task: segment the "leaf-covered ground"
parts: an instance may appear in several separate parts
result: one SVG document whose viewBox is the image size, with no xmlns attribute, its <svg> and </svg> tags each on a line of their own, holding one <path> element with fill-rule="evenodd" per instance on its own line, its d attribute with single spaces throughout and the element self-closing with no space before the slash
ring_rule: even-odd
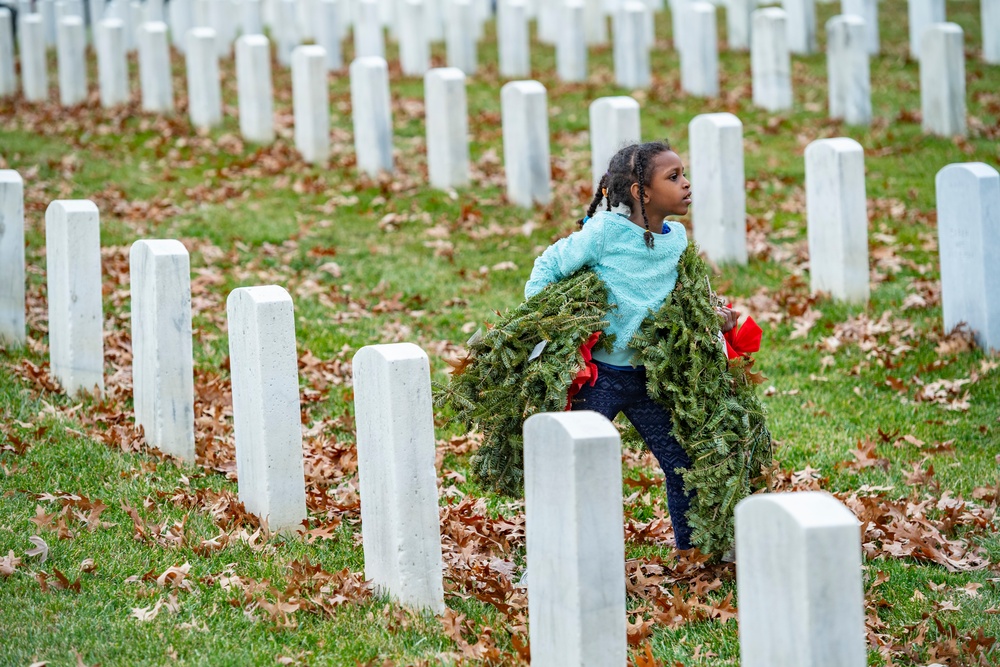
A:
<svg viewBox="0 0 1000 667">
<path fill-rule="evenodd" d="M 641 102 L 643 137 L 668 137 L 687 159 L 686 123 L 699 112 L 732 111 L 745 123 L 750 265 L 720 268 L 714 285 L 765 327 L 765 347 L 757 356 L 777 446 L 776 490 L 827 489 L 862 520 L 870 665 L 989 665 L 998 663 L 1000 549 L 994 518 L 1000 492 L 1000 376 L 998 362 L 974 348 L 966 331 L 942 332 L 933 176 L 951 161 L 1000 162 L 1000 68 L 981 63 L 978 2 L 948 2 L 949 18 L 965 28 L 970 138 L 927 138 L 920 132 L 918 66 L 907 59 L 905 3 L 881 3 L 883 54 L 872 62 L 874 124 L 865 130 L 826 120 L 825 57 L 794 58 L 795 111 L 772 115 L 751 107 L 748 54 L 723 54 L 720 100 L 702 100 L 681 94 L 669 15 L 658 15 L 653 87 L 637 92 L 614 87 L 609 48 L 592 50 L 589 82 L 567 86 L 555 80 L 552 48 L 533 45 L 533 73 L 549 90 L 555 197 L 549 207 L 527 212 L 504 203 L 495 40 L 492 26 L 480 51 L 481 72 L 468 82 L 474 185 L 452 193 L 427 189 L 422 86 L 391 65 L 397 173 L 377 181 L 355 175 L 347 72 L 331 76 L 333 158 L 327 169 L 304 166 L 293 151 L 289 72 L 274 70 L 279 140 L 269 147 L 246 146 L 237 133 L 233 63 L 222 63 L 227 121 L 220 130 L 198 135 L 187 122 L 183 61 L 174 58 L 178 113 L 165 118 L 140 113 L 136 92 L 129 107 L 102 111 L 95 95 L 77 109 L 0 99 L 0 167 L 17 169 L 26 181 L 29 345 L 0 350 L 0 660 L 5 664 L 365 664 L 518 664 L 527 656 L 526 597 L 515 587 L 524 559 L 523 504 L 486 493 L 468 478 L 468 458 L 478 437 L 454 431 L 447 414 L 435 415 L 448 612 L 443 618 L 411 613 L 371 594 L 363 580 L 350 371 L 351 354 L 365 344 L 412 340 L 429 352 L 436 380 L 461 353 L 463 342 L 493 311 L 517 304 L 534 255 L 571 229 L 589 198 L 588 102 L 601 95 L 632 94 Z M 273 537 L 237 501 L 224 301 L 235 286 L 282 284 L 295 299 L 309 524 L 299 539 Z M 634 665 L 734 665 L 739 663 L 734 569 L 675 552 L 658 469 L 624 422 L 630 655 Z M 132 423 L 127 247 L 138 238 L 179 238 L 192 253 L 198 465 L 178 466 L 147 449 Z M 91 198 L 101 209 L 107 393 L 103 399 L 62 397 L 47 370 L 44 209 L 57 198 Z M 865 146 L 873 297 L 866 308 L 809 296 L 802 153 L 808 141 L 849 135 Z M 820 4 L 820 26 L 840 5 Z"/>
</svg>

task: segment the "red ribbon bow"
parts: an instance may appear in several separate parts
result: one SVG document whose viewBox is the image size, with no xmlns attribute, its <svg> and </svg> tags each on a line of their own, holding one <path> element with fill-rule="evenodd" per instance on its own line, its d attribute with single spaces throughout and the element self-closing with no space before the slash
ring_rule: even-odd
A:
<svg viewBox="0 0 1000 667">
<path fill-rule="evenodd" d="M 593 387 L 596 382 L 598 377 L 598 367 L 592 361 L 592 349 L 600 337 L 602 332 L 598 331 L 593 333 L 580 347 L 580 352 L 583 357 L 585 364 L 571 383 L 567 391 L 567 404 L 565 410 L 567 411 L 571 410 L 572 404 L 572 399 L 586 383 Z"/>
<path fill-rule="evenodd" d="M 737 325 L 724 334 L 727 356 L 730 359 L 748 355 L 760 349 L 762 337 L 762 330 L 752 318 L 748 317 L 742 326 Z"/>
</svg>

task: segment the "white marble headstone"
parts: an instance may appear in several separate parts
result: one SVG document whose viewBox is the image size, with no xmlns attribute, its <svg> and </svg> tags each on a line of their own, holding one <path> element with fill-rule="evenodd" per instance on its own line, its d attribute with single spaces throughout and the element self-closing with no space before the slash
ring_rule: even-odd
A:
<svg viewBox="0 0 1000 667">
<path fill-rule="evenodd" d="M 517 205 L 529 208 L 535 203 L 546 205 L 551 197 L 551 177 L 547 96 L 546 90 L 542 84 L 536 81 L 516 81 L 505 84 L 501 90 L 501 106 L 504 164 L 506 176 L 506 192 L 508 200 Z"/>
<path fill-rule="evenodd" d="M 743 137 L 743 127 L 739 118 L 729 112 L 697 115 L 689 124 L 690 166 L 692 193 L 692 224 L 695 241 L 712 262 L 745 265 L 748 259 L 746 236 L 746 206 Z"/>
<path fill-rule="evenodd" d="M 393 133 L 388 71 L 388 66 L 384 59 L 375 57 L 357 58 L 350 66 L 350 81 L 352 105 L 352 118 L 358 171 L 373 177 L 384 171 L 390 172 L 394 171 L 393 154 Z"/>
<path fill-rule="evenodd" d="M 98 65 L 99 92 L 102 106 L 108 108 L 128 102 L 129 93 L 128 65 L 125 47 L 124 24 L 119 18 L 105 18 L 98 23 L 95 41 Z"/>
<path fill-rule="evenodd" d="M 26 342 L 25 323 L 25 266 L 23 180 L 17 171 L 5 169 L 0 171 L 0 345 L 7 344 L 22 345 Z"/>
<path fill-rule="evenodd" d="M 640 134 L 640 105 L 634 98 L 626 96 L 615 96 L 595 99 L 589 106 L 590 134 L 593 185 L 595 192 L 603 175 L 607 172 L 611 158 L 624 146 L 641 141 Z"/>
<path fill-rule="evenodd" d="M 271 143 L 275 138 L 271 65 L 269 40 L 263 35 L 246 35 L 239 38 L 236 43 L 236 67 L 238 98 L 238 112 L 241 135 L 248 141 L 265 144 Z"/>
<path fill-rule="evenodd" d="M 437 68 L 427 72 L 424 78 L 428 167 L 430 184 L 435 188 L 444 189 L 467 185 L 469 178 L 468 118 L 465 75 L 458 68 Z"/>
<path fill-rule="evenodd" d="M 940 23 L 930 26 L 922 35 L 922 56 L 920 60 L 920 82 L 922 125 L 925 132 L 943 136 L 965 136 L 967 132 L 966 109 L 966 90 L 963 31 L 956 23 Z"/>
<path fill-rule="evenodd" d="M 330 109 L 326 62 L 326 55 L 323 48 L 315 45 L 304 45 L 296 48 L 292 54 L 292 81 L 295 147 L 306 162 L 313 164 L 324 164 L 328 160 L 330 152 Z"/>
<path fill-rule="evenodd" d="M 830 118 L 844 119 L 847 125 L 866 126 L 871 124 L 872 116 L 869 57 L 866 46 L 866 28 L 864 20 L 855 15 L 840 15 L 832 18 L 826 23 L 827 39 L 827 63 Z"/>
<path fill-rule="evenodd" d="M 189 102 L 188 106 L 191 123 L 198 129 L 206 130 L 220 125 L 222 121 L 222 106 L 217 45 L 217 33 L 211 28 L 193 28 L 188 34 L 186 56 L 187 83 Z"/>
<path fill-rule="evenodd" d="M 752 17 L 751 52 L 752 97 L 753 105 L 773 112 L 792 108 L 793 102 L 791 82 L 791 61 L 787 42 L 786 15 L 784 10 L 774 7 L 755 10 Z"/>
</svg>

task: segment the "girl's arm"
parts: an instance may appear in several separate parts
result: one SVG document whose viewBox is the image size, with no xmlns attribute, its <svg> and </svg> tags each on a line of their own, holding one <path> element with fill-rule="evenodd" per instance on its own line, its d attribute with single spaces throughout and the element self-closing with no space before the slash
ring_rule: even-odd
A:
<svg viewBox="0 0 1000 667">
<path fill-rule="evenodd" d="M 592 219 L 579 231 L 573 233 L 550 246 L 535 260 L 531 275 L 525 287 L 525 298 L 530 298 L 542 290 L 545 286 L 563 279 L 585 266 L 593 266 L 597 264 L 603 251 L 604 225 L 602 221 Z"/>
</svg>

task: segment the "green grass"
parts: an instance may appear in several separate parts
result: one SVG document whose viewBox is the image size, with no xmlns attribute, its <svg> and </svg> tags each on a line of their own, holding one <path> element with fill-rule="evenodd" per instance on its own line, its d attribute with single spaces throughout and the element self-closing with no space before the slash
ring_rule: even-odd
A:
<svg viewBox="0 0 1000 667">
<path fill-rule="evenodd" d="M 333 151 L 329 167 L 303 166 L 291 146 L 290 73 L 274 69 L 280 140 L 269 148 L 241 144 L 238 131 L 233 62 L 222 62 L 227 115 L 222 127 L 200 136 L 187 123 L 183 59 L 173 61 L 179 113 L 167 120 L 139 113 L 137 96 L 126 110 L 102 111 L 94 99 L 76 110 L 0 99 L 0 165 L 25 175 L 30 345 L 0 349 L 0 559 L 11 551 L 24 562 L 0 582 L 0 664 L 125 664 L 271 664 L 282 657 L 305 664 L 433 664 L 458 662 L 463 650 L 432 616 L 401 612 L 382 597 L 348 601 L 327 613 L 300 611 L 272 617 L 266 605 L 295 594 L 291 563 L 309 561 L 327 572 L 364 571 L 357 510 L 312 510 L 311 527 L 341 519 L 329 539 L 238 538 L 255 532 L 252 521 L 219 527 L 204 504 L 174 501 L 200 492 L 236 493 L 236 481 L 209 467 L 177 466 L 146 451 L 121 451 L 108 430 L 131 424 L 130 391 L 120 380 L 109 381 L 110 399 L 66 398 L 27 379 L 24 364 L 46 361 L 44 209 L 55 198 L 92 198 L 101 210 L 109 377 L 128 366 L 127 246 L 139 238 L 181 238 L 192 251 L 196 368 L 203 404 L 220 409 L 218 430 L 199 423 L 199 451 L 232 446 L 231 419 L 205 383 L 228 380 L 224 297 L 237 286 L 279 283 L 294 296 L 299 356 L 346 360 L 363 345 L 394 340 L 415 341 L 429 350 L 435 380 L 444 380 L 443 343 L 461 344 L 493 311 L 518 304 L 533 258 L 554 239 L 571 231 L 589 198 L 588 103 L 598 96 L 632 94 L 641 101 L 643 138 L 668 138 L 687 161 L 687 124 L 696 113 L 731 111 L 744 121 L 748 216 L 765 250 L 744 267 L 722 267 L 714 284 L 760 321 L 773 313 L 756 365 L 768 376 L 766 401 L 782 470 L 816 468 L 826 489 L 846 496 L 866 485 L 893 499 L 964 497 L 1000 482 L 1000 376 L 980 350 L 940 353 L 941 306 L 904 309 L 905 298 L 937 280 L 934 174 L 948 163 L 970 161 L 1000 163 L 1000 68 L 981 63 L 978 2 L 948 2 L 948 18 L 965 29 L 969 139 L 926 137 L 919 126 L 918 64 L 907 59 L 905 3 L 881 3 L 882 55 L 872 60 L 874 122 L 870 128 L 850 128 L 826 118 L 825 56 L 794 57 L 794 110 L 774 115 L 751 107 L 748 54 L 722 52 L 722 98 L 706 101 L 681 94 L 669 14 L 658 14 L 653 87 L 633 92 L 614 86 L 610 47 L 591 49 L 587 84 L 557 82 L 553 48 L 532 43 L 533 74 L 548 90 L 555 181 L 553 203 L 537 210 L 517 209 L 504 200 L 495 32 L 490 26 L 478 53 L 482 71 L 467 81 L 474 184 L 451 194 L 426 188 L 421 80 L 392 75 L 397 174 L 384 180 L 357 177 L 354 167 L 347 70 L 330 76 Z M 885 556 L 865 561 L 867 600 L 893 642 L 894 664 L 993 664 L 999 657 L 970 649 L 970 637 L 1000 635 L 996 581 L 1000 543 L 992 521 L 979 528 L 959 527 L 949 538 L 971 537 L 992 562 L 987 570 L 951 573 L 938 564 Z M 812 139 L 849 135 L 865 146 L 871 246 L 903 259 L 899 271 L 873 260 L 879 280 L 866 307 L 811 301 L 821 315 L 807 336 L 793 338 L 796 305 L 809 302 L 804 256 L 804 148 Z M 670 665 L 736 665 L 739 657 L 736 623 L 705 620 L 673 627 L 656 622 L 649 639 L 656 659 Z M 306 447 L 354 447 L 351 390 L 300 372 L 306 426 L 319 428 Z M 518 625 L 484 600 L 448 593 L 450 613 L 467 615 L 466 641 L 490 627 L 497 647 L 512 661 L 511 625 Z M 43 494 L 70 493 L 105 502 L 104 525 L 91 532 L 68 509 L 68 539 L 28 519 L 63 509 Z M 897 323 L 912 323 L 912 333 L 880 334 L 830 350 L 825 340 L 861 314 L 877 321 L 887 310 Z M 970 378 L 967 411 L 914 400 L 920 382 Z M 467 481 L 447 480 L 449 494 L 486 498 L 490 516 L 515 516 L 519 508 Z M 666 510 L 661 488 L 628 501 L 626 511 L 635 521 L 649 521 Z M 355 478 L 347 457 L 313 487 L 343 499 Z M 127 505 L 149 525 L 174 527 L 183 540 L 137 540 Z M 626 477 L 658 474 L 628 428 Z M 871 440 L 889 464 L 856 470 L 844 466 L 859 443 Z M 189 563 L 191 590 L 169 591 L 155 581 L 168 567 Z M 629 542 L 629 558 L 673 558 L 669 547 Z M 720 590 L 690 599 L 714 603 L 736 588 L 731 569 L 722 568 Z M 178 607 L 141 622 L 131 613 L 172 599 Z M 441 472 L 467 473 L 467 454 L 448 453 Z M 46 563 L 24 555 L 36 534 L 50 547 Z M 220 582 L 233 574 L 262 586 L 250 595 Z M 936 471 L 929 484 L 907 482 L 916 462 Z M 224 531 L 236 535 L 230 545 L 214 552 L 200 546 Z M 80 584 L 79 592 L 54 588 L 56 569 Z M 438 438 L 458 435 L 445 414 L 438 414 Z M 523 543 L 496 555 L 522 566 Z M 837 3 L 818 5 L 819 26 L 839 9 Z M 944 647 L 954 634 L 960 655 L 949 658 Z M 650 602 L 633 596 L 629 608 L 640 611 Z M 340 268 L 339 278 L 321 268 L 331 261 Z M 873 648 L 868 664 L 888 664 Z M 443 65 L 443 48 L 434 47 L 434 64 Z M 949 440 L 952 450 L 929 452 Z M 94 572 L 80 572 L 89 557 Z"/>
</svg>

